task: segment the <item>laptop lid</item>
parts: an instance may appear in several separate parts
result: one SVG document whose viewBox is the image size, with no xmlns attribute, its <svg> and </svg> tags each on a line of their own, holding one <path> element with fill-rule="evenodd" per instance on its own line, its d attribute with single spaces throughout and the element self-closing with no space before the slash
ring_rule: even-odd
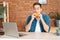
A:
<svg viewBox="0 0 60 40">
<path fill-rule="evenodd" d="M 3 26 L 5 34 L 6 35 L 15 37 L 19 37 L 19 35 L 17 25 L 15 22 L 3 22 Z"/>
</svg>

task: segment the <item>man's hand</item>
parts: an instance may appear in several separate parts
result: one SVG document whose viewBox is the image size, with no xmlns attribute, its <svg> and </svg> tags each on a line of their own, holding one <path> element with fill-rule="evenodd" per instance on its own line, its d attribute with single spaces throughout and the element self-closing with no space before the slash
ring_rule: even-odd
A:
<svg viewBox="0 0 60 40">
<path fill-rule="evenodd" d="M 42 14 L 40 14 L 40 19 L 43 19 Z"/>
<path fill-rule="evenodd" d="M 42 14 L 40 14 L 38 15 L 40 16 L 35 19 L 40 20 L 42 19 Z"/>
<path fill-rule="evenodd" d="M 35 17 L 36 18 L 37 17 L 33 15 L 35 14 L 32 14 L 32 19 L 33 21 Z"/>
</svg>

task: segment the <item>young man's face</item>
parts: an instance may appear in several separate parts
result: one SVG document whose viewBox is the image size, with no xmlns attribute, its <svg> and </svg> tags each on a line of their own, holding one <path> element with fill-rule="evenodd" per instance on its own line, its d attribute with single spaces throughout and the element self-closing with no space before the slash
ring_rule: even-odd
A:
<svg viewBox="0 0 60 40">
<path fill-rule="evenodd" d="M 33 8 L 34 12 L 36 13 L 40 13 L 42 10 L 40 6 L 41 5 L 35 5 Z"/>
</svg>

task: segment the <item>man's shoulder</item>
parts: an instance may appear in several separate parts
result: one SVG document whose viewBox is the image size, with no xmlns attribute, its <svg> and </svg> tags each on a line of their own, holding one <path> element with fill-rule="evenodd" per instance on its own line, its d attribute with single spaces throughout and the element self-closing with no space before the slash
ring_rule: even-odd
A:
<svg viewBox="0 0 60 40">
<path fill-rule="evenodd" d="M 29 15 L 28 18 L 31 18 L 31 15 Z"/>
<path fill-rule="evenodd" d="M 31 15 L 30 16 L 29 14 L 28 19 L 31 19 Z"/>
<path fill-rule="evenodd" d="M 42 14 L 43 19 L 46 20 L 50 20 L 50 17 L 46 14 Z"/>
<path fill-rule="evenodd" d="M 49 16 L 46 14 L 41 14 L 44 16 Z"/>
<path fill-rule="evenodd" d="M 46 14 L 42 14 L 43 17 L 50 17 Z"/>
</svg>

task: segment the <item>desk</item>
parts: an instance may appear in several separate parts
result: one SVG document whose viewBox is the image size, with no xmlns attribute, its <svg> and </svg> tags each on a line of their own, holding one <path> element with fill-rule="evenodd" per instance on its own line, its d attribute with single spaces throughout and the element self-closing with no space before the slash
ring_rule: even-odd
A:
<svg viewBox="0 0 60 40">
<path fill-rule="evenodd" d="M 39 39 L 40 40 L 60 40 L 60 36 L 55 35 L 57 34 L 51 33 L 43 33 L 45 32 L 40 33 L 30 32 L 21 32 L 19 33 L 25 34 L 26 34 L 26 35 L 19 37 L 21 38 L 16 38 L 9 36 L 3 35 L 5 36 L 0 36 L 1 40 L 3 38 L 8 39 L 12 39 L 10 38 L 15 39 L 20 39 L 25 40 L 26 39 L 31 40 L 29 39 L 35 40 Z"/>
</svg>

